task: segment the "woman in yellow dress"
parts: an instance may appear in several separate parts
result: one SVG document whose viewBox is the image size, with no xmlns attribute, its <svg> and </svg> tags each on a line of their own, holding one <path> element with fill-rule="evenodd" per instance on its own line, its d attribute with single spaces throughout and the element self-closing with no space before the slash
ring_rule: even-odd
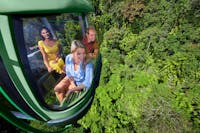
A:
<svg viewBox="0 0 200 133">
<path fill-rule="evenodd" d="M 48 72 L 56 71 L 57 73 L 62 74 L 64 71 L 64 62 L 60 55 L 61 46 L 60 45 L 58 40 L 53 39 L 52 35 L 48 28 L 44 27 L 40 30 L 40 33 L 42 40 L 38 41 L 38 45 L 43 57 L 44 63 L 47 68 Z"/>
</svg>

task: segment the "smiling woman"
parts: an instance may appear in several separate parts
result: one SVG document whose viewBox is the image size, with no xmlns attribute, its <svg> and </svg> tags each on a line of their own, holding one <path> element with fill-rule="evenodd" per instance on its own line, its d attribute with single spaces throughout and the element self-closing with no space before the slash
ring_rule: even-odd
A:
<svg viewBox="0 0 200 133">
<path fill-rule="evenodd" d="M 57 71 L 55 72 L 60 73 L 58 74 L 64 73 L 63 66 L 64 68 L 64 62 L 60 55 L 61 51 L 61 47 L 58 41 L 54 39 L 53 39 L 52 35 L 49 30 L 48 28 L 44 27 L 40 30 L 40 33 L 42 40 L 41 39 L 38 43 L 38 45 L 43 57 L 44 63 L 47 68 L 48 72 Z"/>
<path fill-rule="evenodd" d="M 71 45 L 71 54 L 69 54 L 66 58 L 66 77 L 59 82 L 55 87 L 54 89 L 57 97 L 62 107 L 65 102 L 66 98 L 67 100 L 69 96 L 72 92 L 82 91 L 81 90 L 85 88 L 87 89 L 91 86 L 93 77 L 93 67 L 91 62 L 88 62 L 87 65 L 85 60 L 86 56 L 86 49 L 85 47 L 80 41 L 74 40 Z"/>
<path fill-rule="evenodd" d="M 31 1 L 32 4 L 25 2 L 24 4 L 20 4 L 17 0 L 13 0 L 16 4 L 16 9 L 12 5 L 5 1 L 1 1 L 0 7 L 0 46 L 1 48 L 0 53 L 2 68 L 1 66 L 0 73 L 7 74 L 0 77 L 0 87 L 1 92 L 6 98 L 19 112 L 13 114 L 19 118 L 34 119 L 46 122 L 51 125 L 69 124 L 83 116 L 86 112 L 93 100 L 95 89 L 98 85 L 101 68 L 101 58 L 100 54 L 94 62 L 94 77 L 89 77 L 92 79 L 88 88 L 85 84 L 78 93 L 74 92 L 70 92 L 70 95 L 64 107 L 60 107 L 55 94 L 54 91 L 55 86 L 64 78 L 66 72 L 63 71 L 65 56 L 70 53 L 70 45 L 73 40 L 81 40 L 85 34 L 85 30 L 87 27 L 87 22 L 86 13 L 93 10 L 92 6 L 85 0 L 74 1 L 68 0 L 62 0 L 58 2 L 57 0 Z M 45 7 L 43 10 L 42 6 L 45 2 Z M 61 7 L 60 3 L 64 3 Z M 8 119 L 11 118 L 9 114 Z M 41 34 L 43 39 L 40 38 Z M 42 27 L 46 27 L 41 30 Z M 7 79 L 9 74 L 9 80 Z M 9 113 L 12 110 L 8 110 Z"/>
</svg>

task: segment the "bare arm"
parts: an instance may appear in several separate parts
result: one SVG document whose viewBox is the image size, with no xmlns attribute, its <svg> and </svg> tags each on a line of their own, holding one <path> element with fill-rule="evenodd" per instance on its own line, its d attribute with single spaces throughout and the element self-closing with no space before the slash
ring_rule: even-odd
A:
<svg viewBox="0 0 200 133">
<path fill-rule="evenodd" d="M 82 84 L 81 84 L 77 86 L 73 83 L 72 84 L 71 82 L 68 90 L 66 94 L 65 95 L 67 99 L 72 92 L 83 90 L 82 89 L 86 87 Z"/>
<path fill-rule="evenodd" d="M 97 57 L 99 53 L 99 49 L 95 49 L 93 55 L 92 56 L 93 58 L 97 58 Z"/>
<path fill-rule="evenodd" d="M 93 59 L 97 58 L 99 51 L 99 49 L 95 49 L 93 53 L 89 53 L 87 56 L 88 59 L 91 60 L 89 59 Z"/>
<path fill-rule="evenodd" d="M 81 84 L 77 86 L 76 86 L 69 90 L 72 92 L 77 91 L 83 90 L 82 89 L 86 87 L 82 84 Z"/>
<path fill-rule="evenodd" d="M 73 87 L 75 88 L 70 89 L 73 91 L 78 91 L 84 88 L 89 89 L 92 83 L 93 77 L 93 67 L 92 63 L 90 63 L 86 65 L 85 72 L 85 78 L 83 82 L 81 83 L 83 84 L 78 84 L 80 85 Z"/>
</svg>

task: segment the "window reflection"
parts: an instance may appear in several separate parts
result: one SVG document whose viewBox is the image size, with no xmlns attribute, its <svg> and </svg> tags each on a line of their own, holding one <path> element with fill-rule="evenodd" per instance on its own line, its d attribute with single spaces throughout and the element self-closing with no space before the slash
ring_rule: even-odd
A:
<svg viewBox="0 0 200 133">
<path fill-rule="evenodd" d="M 44 101 L 49 105 L 55 104 L 57 100 L 53 89 L 58 82 L 62 79 L 63 75 L 64 74 L 58 73 L 54 72 L 56 71 L 49 72 L 45 64 L 44 63 L 44 59 L 40 50 L 38 46 L 38 41 L 41 40 L 40 33 L 40 29 L 43 27 L 47 27 L 52 35 L 52 39 L 58 40 L 61 46 L 61 57 L 64 61 L 65 56 L 70 52 L 70 45 L 73 39 L 74 40 L 81 40 L 83 36 L 84 32 L 84 24 L 81 17 L 74 14 L 60 14 L 62 15 L 57 15 L 41 17 L 26 17 L 22 18 L 23 24 L 23 29 L 25 45 L 27 53 L 28 61 L 29 64 L 33 75 L 32 75 L 36 81 L 39 93 L 43 96 Z M 29 72 L 27 75 L 30 76 Z"/>
</svg>

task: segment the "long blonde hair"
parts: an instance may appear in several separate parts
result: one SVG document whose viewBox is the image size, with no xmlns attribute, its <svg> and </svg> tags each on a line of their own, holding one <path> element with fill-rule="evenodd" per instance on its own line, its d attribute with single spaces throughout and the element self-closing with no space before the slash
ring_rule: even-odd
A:
<svg viewBox="0 0 200 133">
<path fill-rule="evenodd" d="M 76 51 L 77 48 L 84 48 L 86 51 L 86 49 L 85 45 L 80 42 L 81 41 L 75 40 L 73 42 L 72 40 L 71 47 L 71 52 L 72 54 L 75 50 Z"/>
</svg>

